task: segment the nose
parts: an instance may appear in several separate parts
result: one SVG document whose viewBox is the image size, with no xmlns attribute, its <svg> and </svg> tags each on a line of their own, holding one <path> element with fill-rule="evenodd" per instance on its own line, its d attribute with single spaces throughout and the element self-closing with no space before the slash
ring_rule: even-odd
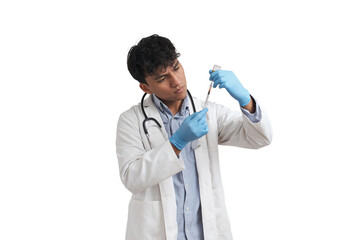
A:
<svg viewBox="0 0 360 240">
<path fill-rule="evenodd" d="M 170 81 L 171 87 L 176 87 L 180 85 L 180 79 L 175 73 L 171 73 L 169 77 L 171 78 L 171 83 Z"/>
</svg>

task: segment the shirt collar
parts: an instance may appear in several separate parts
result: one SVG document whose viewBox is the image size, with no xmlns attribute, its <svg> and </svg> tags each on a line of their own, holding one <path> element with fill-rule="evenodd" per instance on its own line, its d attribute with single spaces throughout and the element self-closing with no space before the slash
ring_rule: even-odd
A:
<svg viewBox="0 0 360 240">
<path fill-rule="evenodd" d="M 154 94 L 152 94 L 152 99 L 154 103 L 158 109 L 159 110 L 163 113 L 172 114 L 169 108 Z M 185 115 L 186 113 L 189 109 L 189 101 L 188 96 L 187 94 L 181 106 L 180 111 L 176 114 Z"/>
</svg>

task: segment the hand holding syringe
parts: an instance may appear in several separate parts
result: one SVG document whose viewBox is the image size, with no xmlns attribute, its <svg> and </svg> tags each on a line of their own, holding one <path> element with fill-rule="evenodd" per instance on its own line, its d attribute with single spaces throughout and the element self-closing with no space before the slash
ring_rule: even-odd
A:
<svg viewBox="0 0 360 240">
<path fill-rule="evenodd" d="M 205 107 L 207 104 L 208 100 L 212 87 L 213 83 L 212 81 L 209 87 L 208 93 L 205 101 Z M 222 68 L 218 65 L 214 65 L 213 70 L 212 68 L 212 72 L 217 71 L 215 70 L 219 70 Z"/>
</svg>

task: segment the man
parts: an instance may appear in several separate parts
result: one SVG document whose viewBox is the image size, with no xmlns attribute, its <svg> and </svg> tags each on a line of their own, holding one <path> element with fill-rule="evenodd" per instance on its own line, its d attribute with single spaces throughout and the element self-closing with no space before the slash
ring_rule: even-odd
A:
<svg viewBox="0 0 360 240">
<path fill-rule="evenodd" d="M 130 49 L 127 62 L 130 73 L 140 84 L 140 88 L 149 95 L 142 103 L 133 107 L 121 114 L 118 122 L 116 143 L 121 179 L 126 188 L 133 194 L 129 204 L 128 220 L 126 236 L 127 240 L 160 240 L 164 239 L 173 240 L 223 240 L 232 239 L 230 225 L 225 206 L 219 166 L 218 144 L 257 149 L 271 143 L 271 128 L 269 122 L 259 106 L 231 71 L 218 70 L 214 72 L 210 71 L 210 80 L 214 82 L 213 87 L 225 88 L 234 99 L 239 102 L 240 108 L 237 112 L 218 104 L 208 102 L 206 107 L 203 101 L 191 97 L 187 90 L 187 85 L 183 67 L 178 59 L 180 55 L 168 38 L 153 35 L 143 39 Z"/>
</svg>

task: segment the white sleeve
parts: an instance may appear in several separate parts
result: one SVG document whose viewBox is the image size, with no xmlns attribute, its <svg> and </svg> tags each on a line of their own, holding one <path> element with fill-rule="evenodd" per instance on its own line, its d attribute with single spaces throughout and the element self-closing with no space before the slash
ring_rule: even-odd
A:
<svg viewBox="0 0 360 240">
<path fill-rule="evenodd" d="M 272 140 L 272 131 L 270 122 L 267 117 L 263 110 L 261 113 L 263 113 L 259 122 L 254 123 L 241 111 L 232 111 L 226 107 L 219 104 L 214 104 L 216 119 L 217 119 L 218 141 L 219 145 L 227 145 L 256 149 L 266 146 L 270 144 Z"/>
<path fill-rule="evenodd" d="M 133 193 L 139 193 L 155 185 L 169 177 L 185 169 L 184 163 L 181 157 L 180 160 L 175 153 L 168 139 L 162 138 L 162 142 L 157 144 L 155 148 L 148 151 L 146 151 L 143 143 L 143 136 L 139 128 L 140 124 L 136 118 L 134 112 L 128 111 L 120 115 L 117 127 L 116 145 L 116 149 L 118 160 L 121 180 L 127 189 Z M 160 129 L 159 132 L 161 134 Z"/>
</svg>

